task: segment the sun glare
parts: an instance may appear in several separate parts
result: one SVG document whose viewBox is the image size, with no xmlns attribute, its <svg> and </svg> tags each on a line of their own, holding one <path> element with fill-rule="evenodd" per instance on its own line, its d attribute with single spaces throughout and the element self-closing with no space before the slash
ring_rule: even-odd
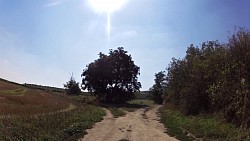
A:
<svg viewBox="0 0 250 141">
<path fill-rule="evenodd" d="M 89 5 L 92 7 L 95 12 L 99 14 L 103 14 L 103 13 L 107 15 L 107 23 L 106 28 L 108 39 L 109 41 L 110 37 L 111 23 L 111 14 L 116 11 L 120 10 L 128 1 L 129 0 L 88 0 Z"/>
<path fill-rule="evenodd" d="M 96 12 L 101 13 L 106 12 L 111 14 L 113 12 L 118 10 L 122 8 L 123 4 L 124 6 L 127 1 L 128 0 L 88 0 L 88 1 L 90 5 L 95 11 Z"/>
</svg>

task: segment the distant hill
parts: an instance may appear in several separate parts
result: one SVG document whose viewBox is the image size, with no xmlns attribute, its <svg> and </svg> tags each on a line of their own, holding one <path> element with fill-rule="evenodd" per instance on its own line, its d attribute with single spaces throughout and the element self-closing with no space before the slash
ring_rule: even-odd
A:
<svg viewBox="0 0 250 141">
<path fill-rule="evenodd" d="M 10 81 L 0 78 L 0 81 L 5 82 L 16 85 L 23 85 L 15 82 Z"/>
<path fill-rule="evenodd" d="M 30 84 L 24 83 L 26 84 L 21 84 L 24 86 L 29 88 L 36 89 L 45 90 L 55 92 L 64 93 L 64 89 L 63 88 L 59 88 L 47 86 L 45 86 L 34 84 Z"/>
<path fill-rule="evenodd" d="M 55 92 L 64 93 L 64 89 L 62 88 L 53 87 L 49 86 L 45 86 L 34 84 L 26 84 L 28 83 L 21 84 L 14 82 L 10 81 L 0 78 L 0 81 L 4 82 L 8 82 L 8 83 L 17 85 L 22 86 L 33 89 L 37 89 L 50 91 Z"/>
</svg>

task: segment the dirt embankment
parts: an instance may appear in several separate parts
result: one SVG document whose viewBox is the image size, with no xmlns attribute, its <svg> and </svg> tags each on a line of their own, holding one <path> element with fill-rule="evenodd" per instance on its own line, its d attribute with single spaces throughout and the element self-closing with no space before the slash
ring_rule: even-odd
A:
<svg viewBox="0 0 250 141">
<path fill-rule="evenodd" d="M 102 122 L 98 123 L 94 126 L 94 128 L 87 130 L 88 134 L 83 138 L 79 140 L 82 141 L 174 141 L 178 140 L 166 134 L 166 130 L 163 125 L 164 124 L 159 123 L 159 118 L 157 114 L 157 112 L 160 106 L 153 106 L 155 107 L 149 109 L 145 108 L 143 108 L 139 109 L 134 112 L 131 112 L 127 113 L 125 117 L 113 118 L 112 113 L 111 115 L 110 111 L 106 110 L 107 114 Z"/>
</svg>

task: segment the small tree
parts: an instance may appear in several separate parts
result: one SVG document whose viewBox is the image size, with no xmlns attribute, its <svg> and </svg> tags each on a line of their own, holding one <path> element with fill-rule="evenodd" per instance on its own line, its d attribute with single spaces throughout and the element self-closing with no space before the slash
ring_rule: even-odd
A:
<svg viewBox="0 0 250 141">
<path fill-rule="evenodd" d="M 152 98 L 156 103 L 161 104 L 163 103 L 164 95 L 164 91 L 166 87 L 166 74 L 165 76 L 164 71 L 162 71 L 155 74 L 155 83 L 151 89 L 150 87 L 151 95 L 152 93 Z"/>
<path fill-rule="evenodd" d="M 110 50 L 109 55 L 106 55 L 102 53 L 99 54 L 99 59 L 96 60 L 88 65 L 87 69 L 83 70 L 82 77 L 83 77 L 82 81 L 82 85 L 83 89 L 88 89 L 88 91 L 92 92 L 97 95 L 100 100 L 104 102 L 123 102 L 134 98 L 134 92 L 138 92 L 141 86 L 140 82 L 138 82 L 137 77 L 139 73 L 139 67 L 135 65 L 133 60 L 131 56 L 126 53 L 128 52 L 124 50 L 123 47 L 118 47 L 118 50 Z"/>
<path fill-rule="evenodd" d="M 66 88 L 66 93 L 69 95 L 79 95 L 81 92 L 79 85 L 79 83 L 75 81 L 75 80 L 72 75 L 70 79 L 65 85 L 64 83 L 65 90 Z"/>
</svg>

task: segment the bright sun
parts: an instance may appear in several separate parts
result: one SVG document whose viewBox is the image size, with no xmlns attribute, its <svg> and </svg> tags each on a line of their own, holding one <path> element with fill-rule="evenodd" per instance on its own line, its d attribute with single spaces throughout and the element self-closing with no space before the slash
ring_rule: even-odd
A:
<svg viewBox="0 0 250 141">
<path fill-rule="evenodd" d="M 95 11 L 96 12 L 101 13 L 106 12 L 110 14 L 115 11 L 121 9 L 122 7 L 128 0 L 88 0 L 88 1 L 90 5 Z"/>
<path fill-rule="evenodd" d="M 115 11 L 119 10 L 129 1 L 127 0 L 88 0 L 89 5 L 91 6 L 96 13 L 102 13 L 100 14 L 104 13 L 107 14 L 107 25 L 106 27 L 108 39 L 108 41 L 110 37 L 111 23 L 111 14 Z"/>
</svg>

